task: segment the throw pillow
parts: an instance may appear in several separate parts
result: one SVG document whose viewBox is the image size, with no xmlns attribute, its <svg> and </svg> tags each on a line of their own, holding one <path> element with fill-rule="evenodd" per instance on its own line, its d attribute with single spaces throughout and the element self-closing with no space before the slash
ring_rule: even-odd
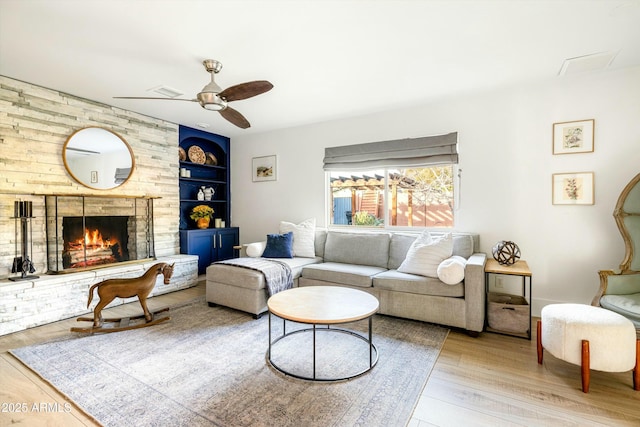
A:
<svg viewBox="0 0 640 427">
<path fill-rule="evenodd" d="M 437 276 L 444 284 L 453 285 L 460 283 L 464 278 L 466 262 L 466 259 L 460 256 L 453 256 L 446 259 L 440 263 L 437 269 Z"/>
<path fill-rule="evenodd" d="M 261 241 L 263 242 L 255 242 L 247 245 L 246 248 L 246 255 L 249 257 L 261 257 L 266 247 L 266 241 Z"/>
<path fill-rule="evenodd" d="M 264 252 L 262 253 L 262 257 L 269 258 L 293 258 L 292 248 L 293 234 L 294 233 L 290 232 L 285 234 L 271 234 L 267 235 L 267 243 Z"/>
<path fill-rule="evenodd" d="M 436 240 L 432 240 L 429 234 L 427 239 L 424 232 L 412 245 L 409 250 L 405 259 L 398 269 L 401 272 L 437 278 L 437 269 L 440 263 L 451 256 L 453 247 L 451 232 Z"/>
<path fill-rule="evenodd" d="M 316 222 L 315 217 L 304 221 L 297 225 L 289 222 L 282 221 L 280 224 L 280 233 L 284 233 L 293 232 L 293 256 L 301 257 L 314 258 L 315 256 L 315 248 L 314 244 L 315 234 L 315 228 Z"/>
</svg>

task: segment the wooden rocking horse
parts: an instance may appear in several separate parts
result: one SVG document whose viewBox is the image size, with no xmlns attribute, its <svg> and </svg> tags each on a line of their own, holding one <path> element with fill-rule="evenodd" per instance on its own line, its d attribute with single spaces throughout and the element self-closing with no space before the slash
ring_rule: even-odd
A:
<svg viewBox="0 0 640 427">
<path fill-rule="evenodd" d="M 92 302 L 94 289 L 96 288 L 100 301 L 94 309 L 94 317 L 79 317 L 77 321 L 92 321 L 94 326 L 86 328 L 70 328 L 74 332 L 114 332 L 150 326 L 169 320 L 171 317 L 153 318 L 159 313 L 168 311 L 168 307 L 153 313 L 148 310 L 146 300 L 155 285 L 156 277 L 162 273 L 164 277 L 164 284 L 169 284 L 173 273 L 174 264 L 158 263 L 149 268 L 142 276 L 134 278 L 108 279 L 93 285 L 89 290 L 87 309 Z M 117 297 L 122 298 L 128 298 L 137 296 L 145 314 L 139 316 L 120 318 L 107 318 L 103 319 L 101 311 Z M 118 326 L 103 328 L 103 322 L 112 323 L 118 323 Z M 145 319 L 145 323 L 129 324 L 130 321 Z"/>
</svg>

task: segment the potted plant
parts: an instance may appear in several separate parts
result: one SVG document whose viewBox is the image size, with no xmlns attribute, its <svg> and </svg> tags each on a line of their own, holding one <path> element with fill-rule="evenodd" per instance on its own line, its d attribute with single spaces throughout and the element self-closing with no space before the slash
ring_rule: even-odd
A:
<svg viewBox="0 0 640 427">
<path fill-rule="evenodd" d="M 190 215 L 191 219 L 195 220 L 198 228 L 205 229 L 209 227 L 210 220 L 215 210 L 209 206 L 205 205 L 199 205 L 194 207 Z"/>
</svg>

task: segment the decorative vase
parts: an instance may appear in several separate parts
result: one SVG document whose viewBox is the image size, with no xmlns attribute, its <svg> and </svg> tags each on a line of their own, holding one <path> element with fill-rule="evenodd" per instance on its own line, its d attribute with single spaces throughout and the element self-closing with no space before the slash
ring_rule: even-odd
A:
<svg viewBox="0 0 640 427">
<path fill-rule="evenodd" d="M 203 218 L 199 218 L 196 220 L 196 224 L 198 228 L 203 229 L 205 229 L 209 227 L 210 222 L 210 218 L 209 217 L 205 217 Z"/>
<path fill-rule="evenodd" d="M 215 193 L 215 190 L 211 187 L 206 187 L 208 188 L 204 188 L 204 196 L 205 200 L 210 201 L 211 201 Z"/>
</svg>

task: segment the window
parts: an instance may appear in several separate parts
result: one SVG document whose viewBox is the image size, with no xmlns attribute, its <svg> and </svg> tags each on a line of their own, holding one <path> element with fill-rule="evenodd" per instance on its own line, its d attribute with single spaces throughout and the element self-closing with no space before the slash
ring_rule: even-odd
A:
<svg viewBox="0 0 640 427">
<path fill-rule="evenodd" d="M 324 168 L 328 173 L 330 195 L 329 200 L 330 220 L 328 224 L 376 227 L 453 227 L 454 221 L 453 217 L 455 194 L 454 177 L 458 162 L 457 142 L 457 131 L 448 134 L 424 137 L 325 148 Z"/>
<path fill-rule="evenodd" d="M 425 167 L 380 169 L 361 172 L 347 172 L 333 171 L 329 173 L 330 201 L 330 224 L 372 227 L 439 227 L 452 228 L 454 223 L 453 213 L 454 203 L 454 164 Z"/>
</svg>

